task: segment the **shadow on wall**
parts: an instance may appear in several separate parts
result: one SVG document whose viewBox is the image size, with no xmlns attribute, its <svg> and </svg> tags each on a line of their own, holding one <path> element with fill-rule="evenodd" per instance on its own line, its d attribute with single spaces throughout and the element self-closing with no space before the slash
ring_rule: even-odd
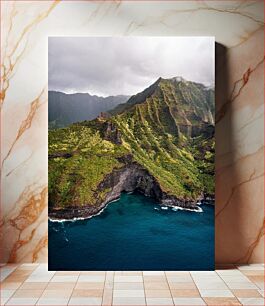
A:
<svg viewBox="0 0 265 306">
<path fill-rule="evenodd" d="M 225 137 L 226 147 L 229 148 L 228 152 L 233 150 L 232 131 L 232 127 L 231 120 L 229 120 L 229 126 L 224 130 L 222 124 L 222 119 L 225 115 L 229 102 L 229 89 L 228 85 L 229 81 L 229 77 L 226 57 L 227 53 L 227 48 L 219 43 L 215 43 L 215 107 L 216 113 L 215 124 L 216 122 L 215 131 L 216 146 L 215 157 L 215 178 L 216 182 L 215 187 L 215 191 L 216 203 L 215 210 L 216 220 L 223 206 L 222 199 L 223 199 L 222 194 L 221 181 L 219 180 L 220 170 L 219 164 L 221 160 L 221 156 L 223 151 L 221 147 L 222 147 L 223 141 L 217 141 L 220 139 Z M 222 240 L 222 227 L 218 221 L 218 224 L 215 220 L 215 263 L 221 263 L 223 259 L 219 257 L 219 254 L 222 254 Z M 224 135 L 227 130 L 231 131 L 231 133 Z M 235 173 L 231 173 L 231 175 L 235 176 Z"/>
<path fill-rule="evenodd" d="M 215 193 L 216 197 L 215 218 L 215 263 L 247 263 L 251 256 L 252 252 L 246 244 L 246 231 L 249 226 L 246 216 L 242 216 L 242 203 L 246 202 L 242 189 L 238 188 L 242 183 L 242 175 L 238 166 L 236 166 L 236 158 L 237 146 L 236 137 L 239 132 L 235 130 L 235 125 L 233 121 L 234 116 L 231 108 L 231 104 L 233 100 L 234 88 L 231 88 L 231 81 L 229 77 L 229 63 L 227 54 L 228 52 L 227 48 L 216 42 L 215 75 L 215 81 L 216 85 L 215 90 L 216 114 L 215 122 L 216 122 L 215 132 L 216 142 L 216 158 L 215 162 L 216 188 Z M 229 177 L 222 175 L 227 171 Z M 235 192 L 237 197 L 234 198 Z"/>
</svg>

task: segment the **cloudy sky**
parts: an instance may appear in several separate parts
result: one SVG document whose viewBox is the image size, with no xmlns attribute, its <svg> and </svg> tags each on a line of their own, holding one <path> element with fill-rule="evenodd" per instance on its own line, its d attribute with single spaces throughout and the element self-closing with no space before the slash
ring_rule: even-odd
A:
<svg viewBox="0 0 265 306">
<path fill-rule="evenodd" d="M 214 85 L 214 37 L 208 37 L 100 37 L 49 37 L 49 90 L 55 90 L 67 93 L 82 92 L 104 96 L 122 94 L 131 95 L 141 91 L 150 85 L 160 77 L 165 78 L 169 78 L 177 76 L 181 76 L 188 80 L 199 82 L 208 85 Z"/>
</svg>

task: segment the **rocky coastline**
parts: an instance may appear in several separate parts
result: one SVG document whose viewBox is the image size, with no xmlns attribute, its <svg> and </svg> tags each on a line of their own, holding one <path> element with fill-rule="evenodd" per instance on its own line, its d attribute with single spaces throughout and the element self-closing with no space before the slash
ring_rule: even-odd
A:
<svg viewBox="0 0 265 306">
<path fill-rule="evenodd" d="M 209 204 L 214 203 L 214 199 L 208 196 L 195 200 L 190 200 L 178 199 L 176 196 L 170 195 L 163 191 L 160 186 L 155 177 L 149 173 L 146 169 L 132 159 L 132 155 L 122 156 L 121 161 L 125 165 L 122 167 L 114 170 L 105 177 L 103 181 L 99 184 L 97 193 L 95 192 L 96 199 L 99 192 L 110 189 L 110 191 L 106 193 L 104 199 L 98 199 L 95 205 L 85 204 L 87 205 L 73 206 L 69 206 L 66 208 L 57 208 L 49 207 L 49 220 L 64 220 L 87 219 L 97 215 L 110 203 L 119 199 L 122 192 L 132 193 L 133 192 L 138 192 L 148 197 L 152 197 L 156 202 L 162 206 L 173 207 L 178 207 L 195 211 L 200 209 L 197 204 L 198 200 L 202 204 Z"/>
</svg>

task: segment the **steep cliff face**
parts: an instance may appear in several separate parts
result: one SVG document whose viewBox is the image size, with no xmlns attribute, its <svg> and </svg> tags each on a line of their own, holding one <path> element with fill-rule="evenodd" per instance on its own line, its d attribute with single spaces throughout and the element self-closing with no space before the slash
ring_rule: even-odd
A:
<svg viewBox="0 0 265 306">
<path fill-rule="evenodd" d="M 175 133 L 177 131 L 182 133 L 190 137 L 194 137 L 198 135 L 200 131 L 206 128 L 206 125 L 214 125 L 214 91 L 205 87 L 204 85 L 187 81 L 180 77 L 176 77 L 171 79 L 164 79 L 160 78 L 153 84 L 142 92 L 131 97 L 126 103 L 118 105 L 111 113 L 116 115 L 124 113 L 139 108 L 142 113 L 149 114 L 150 118 L 145 118 L 149 123 L 153 120 L 155 124 L 160 123 L 166 131 Z"/>
<path fill-rule="evenodd" d="M 119 198 L 122 192 L 130 192 L 137 191 L 149 196 L 153 197 L 157 200 L 161 199 L 162 195 L 162 192 L 160 187 L 153 176 L 148 173 L 145 169 L 135 162 L 127 162 L 123 167 L 114 169 L 111 173 L 107 174 L 97 187 L 97 192 L 95 192 L 95 197 L 96 201 L 92 206 L 91 203 L 85 203 L 85 205 L 75 206 L 70 205 L 65 208 L 54 207 L 49 209 L 49 216 L 52 218 L 58 218 L 69 219 L 81 217 L 88 217 L 91 215 L 97 214 L 100 210 L 104 208 L 106 204 Z M 98 198 L 98 194 L 102 192 L 104 193 L 104 198 Z"/>
<path fill-rule="evenodd" d="M 86 205 L 79 205 L 63 207 L 64 208 L 49 206 L 49 218 L 62 219 L 86 218 L 99 213 L 107 204 L 120 198 L 121 192 L 140 192 L 146 196 L 154 198 L 158 202 L 170 206 L 177 206 L 197 210 L 196 201 L 180 201 L 176 196 L 170 196 L 163 191 L 154 176 L 153 176 L 144 168 L 136 162 L 134 162 L 131 155 L 126 155 L 120 159 L 124 164 L 124 166 L 117 169 L 113 169 L 112 173 L 107 174 L 97 187 L 99 189 L 95 193 L 96 200 L 93 206 L 86 202 Z M 105 193 L 104 198 L 98 198 L 97 195 L 101 192 Z M 104 192 L 110 190 L 106 193 Z"/>
<path fill-rule="evenodd" d="M 202 85 L 176 78 L 165 80 L 160 78 L 152 85 L 141 93 L 134 96 L 126 103 L 114 110 L 112 117 L 103 116 L 91 121 L 86 121 L 72 125 L 67 128 L 49 131 L 49 216 L 60 218 L 87 217 L 97 213 L 109 202 L 118 198 L 123 191 L 128 192 L 137 191 L 155 198 L 159 203 L 170 206 L 175 205 L 183 207 L 196 209 L 196 201 L 205 198 L 214 199 L 214 136 L 213 113 L 214 109 L 213 92 Z"/>
<path fill-rule="evenodd" d="M 214 129 L 213 120 L 214 106 L 213 91 L 208 89 L 204 85 L 186 81 L 181 78 L 165 79 L 160 78 L 146 91 L 130 98 L 122 113 L 118 114 L 110 119 L 118 126 L 122 136 L 125 147 L 132 151 L 135 160 L 145 167 L 149 172 L 157 178 L 164 191 L 177 197 L 183 201 L 197 198 L 203 193 L 214 194 Z"/>
</svg>

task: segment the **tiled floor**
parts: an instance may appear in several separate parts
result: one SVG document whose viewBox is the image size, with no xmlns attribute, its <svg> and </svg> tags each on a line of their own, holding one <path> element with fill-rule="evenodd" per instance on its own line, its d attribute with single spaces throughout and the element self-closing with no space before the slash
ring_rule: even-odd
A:
<svg viewBox="0 0 265 306">
<path fill-rule="evenodd" d="M 165 272 L 161 271 L 127 272 L 57 272 L 47 271 L 47 264 L 27 264 L 17 265 L 10 264 L 1 266 L 1 305 L 121 305 L 146 305 L 150 306 L 167 305 L 264 305 L 264 265 L 260 264 L 236 266 L 230 265 L 218 267 L 216 271 L 208 272 Z"/>
</svg>

